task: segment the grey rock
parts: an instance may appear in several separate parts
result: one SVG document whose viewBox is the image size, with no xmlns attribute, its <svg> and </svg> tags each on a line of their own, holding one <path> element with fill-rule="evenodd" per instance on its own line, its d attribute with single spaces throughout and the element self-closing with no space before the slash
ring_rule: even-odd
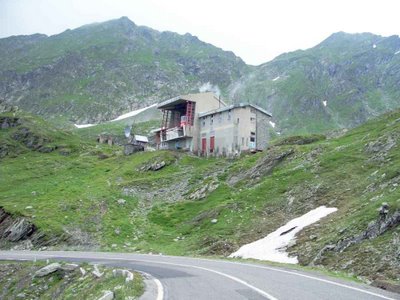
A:
<svg viewBox="0 0 400 300">
<path fill-rule="evenodd" d="M 62 270 L 67 272 L 71 272 L 75 270 L 79 267 L 79 265 L 70 263 L 63 265 L 61 267 Z"/>
<path fill-rule="evenodd" d="M 249 184 L 253 183 L 258 180 L 262 177 L 272 173 L 275 167 L 285 160 L 286 158 L 290 156 L 294 153 L 293 149 L 282 151 L 268 151 L 266 155 L 259 159 L 256 165 L 250 169 L 244 172 L 231 176 L 228 180 L 228 184 L 232 186 L 241 181 L 246 180 Z"/>
<path fill-rule="evenodd" d="M 122 199 L 118 199 L 117 202 L 119 205 L 124 205 L 126 202 L 126 200 Z"/>
<path fill-rule="evenodd" d="M 387 206 L 387 204 L 381 207 L 378 218 L 374 221 L 371 221 L 368 225 L 366 230 L 357 235 L 350 237 L 344 239 L 339 241 L 335 244 L 328 245 L 321 249 L 317 255 L 313 260 L 311 264 L 313 265 L 321 263 L 321 262 L 326 251 L 333 251 L 341 253 L 351 246 L 359 243 L 367 239 L 373 239 L 383 234 L 390 229 L 397 227 L 400 223 L 400 211 L 398 210 L 391 215 L 388 214 L 388 211 L 384 210 L 384 214 L 381 213 L 382 209 Z"/>
<path fill-rule="evenodd" d="M 97 299 L 100 300 L 110 300 L 114 299 L 114 292 L 107 290 L 107 292 L 106 290 L 100 298 Z"/>
<path fill-rule="evenodd" d="M 24 218 L 19 218 L 14 221 L 4 232 L 2 236 L 4 238 L 12 242 L 16 242 L 22 239 L 25 239 L 35 231 L 35 228 L 33 224 L 28 221 Z"/>
<path fill-rule="evenodd" d="M 42 268 L 35 272 L 35 276 L 38 277 L 43 277 L 50 274 L 55 272 L 60 269 L 61 269 L 61 265 L 58 263 L 53 263 L 49 265 L 46 265 L 48 266 Z"/>
<path fill-rule="evenodd" d="M 216 219 L 212 219 L 211 222 L 213 224 L 215 224 L 219 221 Z"/>
<path fill-rule="evenodd" d="M 92 273 L 95 277 L 100 278 L 104 275 L 104 271 L 103 273 L 99 270 L 97 265 L 94 265 L 94 271 L 93 269 Z"/>
<path fill-rule="evenodd" d="M 120 269 L 114 269 L 112 272 L 114 277 L 124 277 L 126 282 L 132 281 L 134 278 L 134 277 L 133 273 L 128 270 Z"/>
<path fill-rule="evenodd" d="M 131 155 L 137 152 L 139 152 L 144 151 L 144 147 L 140 145 L 126 144 L 124 146 L 124 155 Z"/>
<path fill-rule="evenodd" d="M 15 117 L 0 117 L 0 129 L 5 129 L 18 126 L 21 124 L 19 118 Z"/>
<path fill-rule="evenodd" d="M 204 199 L 207 195 L 208 194 L 217 189 L 219 185 L 217 182 L 213 181 L 202 186 L 198 189 L 189 195 L 189 199 L 192 200 L 197 200 Z"/>
</svg>

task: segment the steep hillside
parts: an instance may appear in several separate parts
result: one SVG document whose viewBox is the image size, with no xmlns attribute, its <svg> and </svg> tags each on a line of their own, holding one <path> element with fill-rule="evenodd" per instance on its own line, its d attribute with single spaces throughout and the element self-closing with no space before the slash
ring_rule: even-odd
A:
<svg viewBox="0 0 400 300">
<path fill-rule="evenodd" d="M 260 66 L 256 70 L 230 86 L 230 96 L 237 101 L 247 100 L 260 105 L 271 111 L 278 125 L 284 134 L 315 132 L 321 132 L 332 129 L 353 127 L 361 124 L 367 120 L 382 113 L 400 106 L 400 92 L 398 88 L 400 81 L 400 40 L 399 36 L 383 37 L 368 33 L 358 34 L 348 34 L 340 32 L 334 34 L 318 45 L 311 49 L 284 54 L 269 62 Z"/>
<path fill-rule="evenodd" d="M 205 159 L 183 153 L 163 151 L 147 152 L 123 157 L 121 147 L 98 145 L 86 138 L 84 144 L 75 133 L 55 133 L 49 126 L 35 118 L 30 121 L 28 116 L 11 115 L 18 119 L 13 127 L 1 126 L 1 140 L 8 140 L 19 153 L 7 153 L 0 160 L 0 196 L 0 247 L 39 248 L 44 246 L 56 248 L 84 248 L 122 251 L 157 252 L 182 255 L 229 255 L 243 245 L 265 236 L 290 220 L 322 205 L 339 208 L 336 212 L 300 232 L 296 244 L 288 249 L 292 256 L 297 254 L 300 264 L 319 266 L 360 276 L 378 282 L 390 280 L 399 283 L 399 240 L 400 228 L 399 175 L 400 155 L 398 140 L 400 136 L 400 111 L 382 116 L 337 138 L 326 139 L 322 136 L 294 137 L 281 140 L 264 152 L 231 160 L 213 158 Z M 14 139 L 28 121 L 32 134 L 52 141 L 53 151 L 42 153 L 39 147 L 29 148 L 24 140 Z M 11 118 L 8 113 L 1 118 Z M 73 151 L 63 152 L 64 147 Z"/>
<path fill-rule="evenodd" d="M 400 40 L 399 36 L 383 37 L 369 33 L 357 34 L 335 33 L 318 45 L 310 49 L 283 54 L 271 61 L 256 67 L 246 65 L 239 57 L 208 44 L 189 34 L 181 35 L 170 32 L 161 32 L 142 26 L 138 26 L 124 16 L 119 19 L 85 26 L 49 37 L 39 34 L 0 39 L 0 99 L 29 111 L 51 119 L 56 123 L 96 123 L 112 119 L 121 114 L 181 94 L 205 89 L 219 91 L 227 101 L 255 103 L 272 112 L 279 130 L 285 135 L 324 132 L 328 130 L 358 126 L 370 118 L 399 107 L 400 101 Z"/>
<path fill-rule="evenodd" d="M 124 16 L 117 20 L 83 26 L 74 30 L 68 30 L 60 34 L 48 37 L 43 35 L 17 36 L 0 39 L 0 98 L 31 112 L 63 121 L 68 120 L 77 123 L 93 123 L 104 120 L 109 120 L 124 112 L 190 91 L 197 91 L 203 86 L 217 86 L 224 92 L 228 85 L 246 73 L 249 68 L 243 61 L 231 52 L 227 52 L 201 41 L 196 37 L 189 34 L 181 35 L 170 32 L 161 32 L 142 26 L 138 26 Z"/>
</svg>

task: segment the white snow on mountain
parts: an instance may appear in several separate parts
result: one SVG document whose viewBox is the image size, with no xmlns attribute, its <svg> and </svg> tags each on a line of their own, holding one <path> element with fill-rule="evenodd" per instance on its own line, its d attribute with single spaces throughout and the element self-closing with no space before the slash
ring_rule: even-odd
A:
<svg viewBox="0 0 400 300">
<path fill-rule="evenodd" d="M 338 210 L 335 208 L 329 208 L 325 206 L 321 206 L 301 216 L 290 221 L 265 237 L 254 242 L 244 245 L 237 251 L 231 254 L 229 257 L 233 257 L 250 258 L 262 260 L 266 260 L 284 263 L 289 263 L 294 264 L 298 263 L 297 257 L 290 257 L 286 251 L 287 247 L 295 243 L 295 235 L 305 227 L 310 225 L 318 221 L 328 215 Z"/>
<path fill-rule="evenodd" d="M 276 81 L 276 80 L 280 79 L 280 76 L 278 76 L 273 79 L 272 80 L 272 81 Z"/>
<path fill-rule="evenodd" d="M 74 123 L 75 127 L 80 128 L 85 128 L 95 126 L 99 124 L 85 124 L 77 125 L 79 124 L 75 124 Z"/>
<path fill-rule="evenodd" d="M 147 107 L 132 111 L 121 115 L 114 119 L 108 122 L 112 122 L 121 120 L 138 115 L 139 114 L 142 112 L 146 111 L 146 110 L 157 106 L 157 104 L 154 104 Z M 85 128 L 95 126 L 99 124 L 73 124 L 78 128 Z"/>
<path fill-rule="evenodd" d="M 147 107 L 132 111 L 128 113 L 126 113 L 110 121 L 112 122 L 124 119 L 135 116 L 136 115 L 150 108 L 158 106 L 156 105 L 158 104 L 154 104 Z"/>
</svg>

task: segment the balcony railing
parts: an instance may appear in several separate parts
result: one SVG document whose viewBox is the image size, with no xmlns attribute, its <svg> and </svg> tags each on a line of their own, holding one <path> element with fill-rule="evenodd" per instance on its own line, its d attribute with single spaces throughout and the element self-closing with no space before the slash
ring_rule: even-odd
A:
<svg viewBox="0 0 400 300">
<path fill-rule="evenodd" d="M 189 137 L 193 137 L 193 135 L 192 130 L 193 132 L 192 126 L 188 125 L 184 125 L 186 126 L 180 126 L 166 129 L 162 130 L 161 138 L 161 142 L 163 142 L 177 139 Z"/>
</svg>

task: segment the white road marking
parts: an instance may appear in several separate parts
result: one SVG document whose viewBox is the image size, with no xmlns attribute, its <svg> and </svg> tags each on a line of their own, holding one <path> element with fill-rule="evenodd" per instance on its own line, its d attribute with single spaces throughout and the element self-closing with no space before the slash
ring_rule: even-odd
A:
<svg viewBox="0 0 400 300">
<path fill-rule="evenodd" d="M 164 298 L 164 289 L 162 284 L 159 279 L 158 279 L 152 275 L 148 273 L 141 271 L 139 272 L 142 273 L 146 275 L 147 277 L 151 278 L 152 281 L 156 284 L 157 288 L 157 296 L 156 300 L 163 300 Z"/>
<path fill-rule="evenodd" d="M 193 265 L 173 263 L 167 262 L 159 262 L 155 261 L 138 259 L 130 258 L 122 258 L 104 257 L 98 256 L 93 259 L 100 260 L 109 260 L 141 262 L 151 263 L 156 264 L 160 264 L 176 266 L 193 268 L 203 270 L 217 274 L 225 277 L 235 281 L 251 289 L 270 300 L 278 300 L 277 298 L 258 288 L 250 284 L 245 281 L 238 278 L 225 273 L 210 269 Z M 76 258 L 91 259 L 87 257 L 76 257 L 68 255 L 53 255 L 39 254 L 39 256 L 45 257 L 62 258 L 64 257 L 69 258 Z M 155 281 L 160 292 L 158 293 L 157 300 L 163 300 L 163 287 L 160 281 L 157 278 Z M 16 253 L 12 255 L 19 255 L 19 253 Z"/>
<path fill-rule="evenodd" d="M 258 268 L 279 272 L 298 276 L 318 281 L 353 290 L 363 293 L 378 297 L 383 299 L 392 300 L 396 300 L 396 299 L 372 292 L 343 284 L 325 279 L 320 278 L 295 272 L 291 271 L 278 269 L 276 268 L 245 263 L 237 262 L 232 262 L 220 260 L 205 259 L 199 258 L 194 258 L 203 261 L 216 262 L 218 263 L 235 264 Z M 149 263 L 158 264 L 172 265 L 184 267 L 189 267 L 206 270 L 215 273 L 220 273 L 219 271 L 214 270 L 187 264 L 180 264 L 165 262 L 147 260 L 143 259 L 125 258 L 116 258 L 104 256 L 102 257 L 96 257 L 96 259 L 120 260 L 129 261 L 145 262 Z M 64 254 L 55 255 L 49 254 L 34 254 L 42 257 L 64 258 L 62 257 L 71 258 L 86 258 L 90 259 L 90 257 L 75 256 L 67 254 L 64 251 Z M 251 288 L 264 296 L 268 295 L 273 299 L 277 299 L 265 292 L 257 288 L 238 278 L 232 276 L 235 280 Z M 163 255 L 162 257 L 170 258 L 177 259 L 175 258 L 184 259 L 195 259 L 192 257 L 179 257 Z M 230 278 L 231 276 L 222 272 L 220 275 Z M 13 255 L 27 255 L 22 253 L 13 253 Z M 96 251 L 91 253 L 97 255 Z M 140 254 L 134 254 L 138 256 L 142 254 Z"/>
<path fill-rule="evenodd" d="M 156 279 L 158 278 L 153 277 L 153 279 L 157 286 L 157 296 L 156 300 L 163 300 L 164 298 L 164 291 L 163 286 L 160 281 L 160 280 Z"/>
<path fill-rule="evenodd" d="M 379 294 L 361 289 L 336 282 L 325 279 L 320 278 L 291 271 L 283 270 L 278 269 L 264 266 L 260 266 L 249 264 L 243 263 L 233 262 L 231 263 L 248 266 L 252 266 L 256 268 L 266 269 L 268 270 L 280 272 L 298 276 L 318 281 L 323 282 L 334 285 L 349 289 L 355 290 L 360 292 L 368 294 L 385 299 L 390 300 L 395 300 L 395 299 Z"/>
</svg>

